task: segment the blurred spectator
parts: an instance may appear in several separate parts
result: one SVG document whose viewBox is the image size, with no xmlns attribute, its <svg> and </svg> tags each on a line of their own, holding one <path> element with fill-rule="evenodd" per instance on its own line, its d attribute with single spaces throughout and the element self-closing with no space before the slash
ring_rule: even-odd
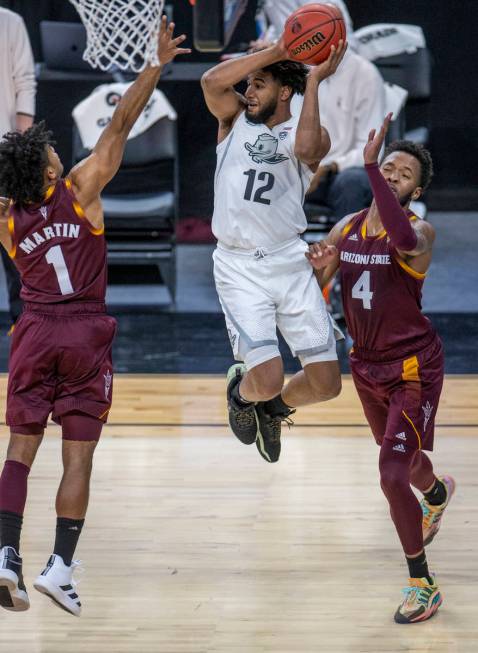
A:
<svg viewBox="0 0 478 653">
<path fill-rule="evenodd" d="M 0 109 L 0 139 L 6 132 L 15 130 L 24 131 L 32 125 L 35 111 L 35 93 L 36 85 L 32 52 L 26 28 L 22 18 L 15 13 L 6 9 L 0 8 L 0 92 L 1 96 Z M 6 274 L 11 318 L 15 322 L 22 310 L 22 303 L 20 297 L 21 284 L 18 273 L 4 248 L 0 247 Z"/>
<path fill-rule="evenodd" d="M 331 149 L 314 176 L 307 200 L 319 204 L 324 204 L 330 208 L 337 219 L 368 206 L 372 199 L 368 178 L 363 165 L 363 148 L 367 141 L 369 131 L 382 123 L 386 109 L 385 86 L 378 69 L 370 62 L 349 49 L 335 75 L 327 79 L 321 84 L 319 94 L 321 121 L 330 133 Z M 293 102 L 291 110 L 295 113 L 299 113 L 302 100 L 298 95 Z"/>
<path fill-rule="evenodd" d="M 258 48 L 265 47 L 276 40 L 282 34 L 286 20 L 294 11 L 307 4 L 311 4 L 311 0 L 263 0 L 259 0 L 258 24 L 258 40 L 250 44 L 253 49 Z M 337 6 L 343 15 L 346 26 L 349 48 L 356 49 L 356 43 L 353 33 L 353 24 L 345 2 L 342 0 L 326 0 L 331 4 Z"/>
</svg>

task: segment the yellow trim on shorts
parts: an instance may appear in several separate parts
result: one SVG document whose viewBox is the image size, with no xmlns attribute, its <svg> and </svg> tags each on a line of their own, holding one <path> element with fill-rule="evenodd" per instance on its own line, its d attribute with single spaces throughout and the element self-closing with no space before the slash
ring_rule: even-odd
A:
<svg viewBox="0 0 478 653">
<path fill-rule="evenodd" d="M 422 444 L 420 436 L 418 431 L 415 426 L 413 422 L 403 409 L 402 413 L 404 417 L 405 417 L 412 427 L 417 437 L 419 447 L 417 448 L 422 449 Z"/>
<path fill-rule="evenodd" d="M 110 409 L 109 407 L 108 409 L 101 414 L 98 418 L 98 419 L 102 419 L 103 418 L 109 413 Z"/>
<path fill-rule="evenodd" d="M 416 356 L 411 357 L 403 361 L 403 365 L 402 380 L 407 381 L 420 381 L 419 372 L 419 365 L 418 360 Z"/>
</svg>

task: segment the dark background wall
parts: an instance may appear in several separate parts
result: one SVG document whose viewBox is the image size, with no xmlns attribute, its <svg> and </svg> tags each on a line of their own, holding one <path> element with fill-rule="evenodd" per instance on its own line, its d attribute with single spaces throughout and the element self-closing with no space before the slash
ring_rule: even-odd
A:
<svg viewBox="0 0 478 653">
<path fill-rule="evenodd" d="M 476 69 L 478 58 L 478 40 L 475 35 L 478 24 L 478 0 L 421 0 L 403 0 L 399 2 L 370 0 L 346 0 L 356 28 L 377 22 L 398 22 L 416 24 L 422 27 L 434 59 L 433 78 L 433 95 L 428 111 L 431 130 L 430 148 L 435 159 L 436 177 L 428 199 L 432 208 L 478 208 L 478 189 L 476 167 L 478 148 L 478 83 Z M 214 158 L 215 122 L 205 109 L 199 85 L 190 82 L 165 85 L 163 89 L 178 109 L 184 130 L 179 139 L 183 166 L 192 165 L 183 179 L 181 210 L 183 215 L 209 215 L 211 210 L 210 185 L 204 177 L 211 174 L 211 162 Z M 78 20 L 75 10 L 67 0 L 0 0 L 0 4 L 23 15 L 30 34 L 36 60 L 42 59 L 38 28 L 39 20 Z M 66 143 L 71 123 L 65 125 L 65 107 L 72 95 L 65 88 L 61 94 L 51 89 L 39 89 L 39 117 L 55 118 L 55 122 L 60 131 L 59 145 L 68 163 L 69 147 Z M 255 0 L 251 0 L 250 5 L 237 30 L 230 49 L 235 49 L 237 43 L 246 43 L 254 34 Z M 174 16 L 179 30 L 192 34 L 192 10 L 187 0 L 174 0 Z M 192 60 L 213 60 L 215 55 L 204 55 L 194 52 Z M 187 164 L 192 157 L 195 163 Z"/>
</svg>

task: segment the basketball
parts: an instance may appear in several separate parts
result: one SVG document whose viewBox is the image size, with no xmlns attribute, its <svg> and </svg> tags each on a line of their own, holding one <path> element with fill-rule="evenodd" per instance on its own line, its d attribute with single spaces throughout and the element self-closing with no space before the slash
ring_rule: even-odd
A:
<svg viewBox="0 0 478 653">
<path fill-rule="evenodd" d="M 307 4 L 290 15 L 286 22 L 284 32 L 284 38 L 289 57 L 291 60 L 314 65 L 321 63 L 327 59 L 330 53 L 332 44 L 337 48 L 340 40 L 346 41 L 346 31 L 345 24 L 340 10 L 331 4 Z"/>
</svg>

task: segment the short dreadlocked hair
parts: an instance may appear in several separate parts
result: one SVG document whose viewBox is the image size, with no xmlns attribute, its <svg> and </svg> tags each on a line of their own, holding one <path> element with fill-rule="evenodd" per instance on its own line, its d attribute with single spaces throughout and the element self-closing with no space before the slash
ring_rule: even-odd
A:
<svg viewBox="0 0 478 653">
<path fill-rule="evenodd" d="M 48 158 L 46 146 L 54 143 L 51 138 L 53 133 L 47 130 L 44 121 L 34 125 L 23 133 L 17 132 L 7 132 L 0 142 L 0 195 L 10 198 L 15 202 L 25 204 L 30 202 L 39 203 L 43 199 L 44 177 L 44 171 L 48 163 Z"/>
<path fill-rule="evenodd" d="M 274 79 L 278 80 L 282 86 L 287 86 L 291 88 L 293 94 L 304 95 L 308 73 L 308 69 L 303 63 L 286 60 L 284 61 L 280 61 L 263 68 L 263 71 L 271 73 Z"/>
<path fill-rule="evenodd" d="M 424 190 L 429 186 L 434 174 L 432 158 L 430 152 L 421 144 L 406 140 L 395 140 L 386 147 L 384 154 L 384 159 L 388 157 L 391 153 L 398 151 L 404 152 L 411 155 L 419 161 L 421 168 L 421 174 L 420 185 Z"/>
</svg>

